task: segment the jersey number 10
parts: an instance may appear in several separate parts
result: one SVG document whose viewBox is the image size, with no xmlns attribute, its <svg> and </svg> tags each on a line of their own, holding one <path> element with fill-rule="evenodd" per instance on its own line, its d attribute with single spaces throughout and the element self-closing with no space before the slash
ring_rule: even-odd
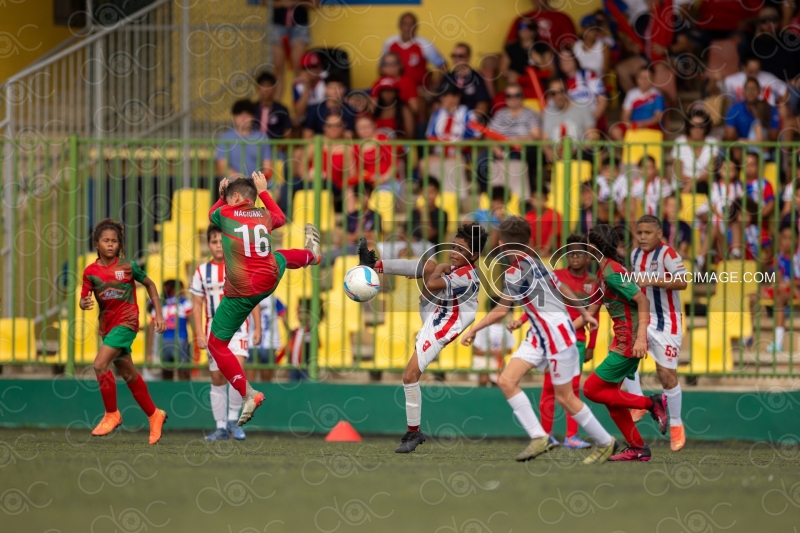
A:
<svg viewBox="0 0 800 533">
<path fill-rule="evenodd" d="M 254 227 L 253 234 L 255 241 L 255 251 L 258 256 L 265 257 L 270 253 L 269 241 L 267 237 L 269 233 L 265 225 L 259 224 Z M 252 255 L 250 245 L 250 236 L 247 225 L 244 225 L 232 230 L 236 233 L 241 233 L 245 257 L 251 257 Z"/>
</svg>

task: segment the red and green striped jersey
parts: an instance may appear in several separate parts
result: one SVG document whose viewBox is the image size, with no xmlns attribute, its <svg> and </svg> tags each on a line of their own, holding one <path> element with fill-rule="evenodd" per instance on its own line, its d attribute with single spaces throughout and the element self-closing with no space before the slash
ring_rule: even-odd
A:
<svg viewBox="0 0 800 533">
<path fill-rule="evenodd" d="M 98 303 L 99 309 L 99 335 L 104 336 L 115 327 L 124 326 L 138 333 L 139 327 L 139 310 L 136 298 L 136 281 L 141 283 L 148 276 L 136 263 L 124 258 L 117 258 L 106 267 L 98 260 L 86 267 L 84 271 L 81 298 L 85 298 L 93 293 Z"/>
<path fill-rule="evenodd" d="M 271 232 L 284 224 L 286 218 L 267 192 L 259 195 L 267 209 L 257 208 L 251 201 L 244 201 L 236 205 L 227 205 L 222 198 L 211 208 L 210 221 L 222 229 L 222 240 L 225 258 L 225 275 L 224 296 L 229 297 L 247 297 L 265 293 L 274 289 L 279 279 L 279 269 L 271 248 Z"/>
<path fill-rule="evenodd" d="M 561 283 L 565 284 L 579 299 L 588 299 L 597 289 L 597 277 L 587 271 L 580 277 L 574 275 L 568 267 L 563 269 L 555 270 L 554 273 Z M 581 342 L 586 342 L 586 328 L 581 328 L 576 330 L 576 339 Z M 568 304 L 567 307 L 570 317 L 573 321 L 580 316 L 578 309 Z M 589 348 L 594 348 L 597 334 L 596 329 L 590 333 Z"/>
<path fill-rule="evenodd" d="M 601 267 L 598 273 L 598 283 L 603 295 L 603 302 L 606 307 L 613 322 L 614 339 L 609 350 L 617 353 L 626 357 L 632 357 L 632 351 L 638 329 L 638 310 L 636 305 L 631 303 L 633 298 L 640 292 L 639 287 L 631 281 L 622 278 L 622 274 L 628 273 L 621 264 L 606 258 L 604 266 L 601 262 Z"/>
</svg>

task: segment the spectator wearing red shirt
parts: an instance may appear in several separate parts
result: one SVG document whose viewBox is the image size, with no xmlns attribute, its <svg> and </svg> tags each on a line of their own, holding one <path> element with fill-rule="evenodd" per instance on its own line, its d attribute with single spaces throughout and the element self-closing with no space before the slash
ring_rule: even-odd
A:
<svg viewBox="0 0 800 533">
<path fill-rule="evenodd" d="M 557 50 L 567 45 L 574 43 L 578 38 L 574 23 L 569 16 L 549 6 L 547 0 L 533 0 L 534 9 L 515 19 L 508 33 L 507 42 L 515 41 L 519 24 L 523 20 L 532 20 L 536 22 L 540 39 L 550 45 Z"/>
<path fill-rule="evenodd" d="M 413 115 L 410 109 L 402 100 L 399 95 L 399 86 L 395 79 L 387 76 L 382 78 L 373 86 L 372 95 L 375 102 L 374 113 L 374 120 L 378 130 L 390 138 L 395 139 L 409 139 L 413 137 L 414 127 Z"/>
<path fill-rule="evenodd" d="M 424 112 L 421 100 L 419 96 L 417 86 L 413 81 L 410 76 L 405 75 L 400 56 L 396 53 L 390 52 L 381 57 L 379 72 L 380 77 L 372 87 L 373 93 L 380 82 L 388 77 L 395 80 L 401 101 L 408 105 L 415 117 L 423 118 L 421 116 Z"/>
<path fill-rule="evenodd" d="M 322 168 L 321 170 L 324 188 L 328 189 L 330 183 L 334 201 L 334 207 L 337 212 L 342 212 L 343 189 L 347 188 L 347 192 L 352 193 L 352 184 L 358 182 L 358 178 L 355 165 L 356 159 L 352 144 L 347 142 L 345 136 L 345 120 L 339 111 L 332 111 L 325 119 L 323 137 Z M 313 180 L 314 172 L 314 159 L 313 144 L 309 144 L 305 156 L 309 166 L 306 177 L 309 182 Z"/>
<path fill-rule="evenodd" d="M 400 16 L 398 27 L 400 31 L 399 35 L 394 35 L 385 41 L 383 49 L 382 57 L 391 52 L 395 53 L 400 57 L 405 76 L 409 77 L 416 87 L 428 87 L 433 88 L 438 87 L 441 81 L 441 74 L 446 64 L 444 57 L 429 40 L 416 35 L 418 22 L 416 17 L 413 13 L 407 12 Z M 428 63 L 435 67 L 428 77 Z"/>
<path fill-rule="evenodd" d="M 525 218 L 531 226 L 531 247 L 544 255 L 549 255 L 561 246 L 561 231 L 562 221 L 559 213 L 545 205 L 549 194 L 549 186 L 543 182 L 540 192 L 538 187 L 532 191 L 528 202 L 529 208 Z"/>
<path fill-rule="evenodd" d="M 357 172 L 361 173 L 364 182 L 374 184 L 376 188 L 380 190 L 384 189 L 395 190 L 396 186 L 395 175 L 396 161 L 393 161 L 393 152 L 390 145 L 384 143 L 390 138 L 383 133 L 379 132 L 372 117 L 368 115 L 361 115 L 356 120 L 356 136 L 363 142 L 355 145 L 355 152 Z"/>
</svg>

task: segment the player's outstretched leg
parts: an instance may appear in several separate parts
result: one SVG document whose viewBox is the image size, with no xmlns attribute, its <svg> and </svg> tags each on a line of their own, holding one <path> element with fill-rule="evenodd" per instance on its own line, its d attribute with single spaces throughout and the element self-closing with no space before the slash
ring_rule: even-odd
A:
<svg viewBox="0 0 800 533">
<path fill-rule="evenodd" d="M 664 390 L 664 395 L 665 399 L 668 403 L 669 427 L 670 431 L 670 447 L 672 451 L 676 452 L 681 450 L 685 445 L 686 440 L 685 436 L 685 432 L 681 417 L 682 401 L 682 391 L 678 379 L 676 369 L 668 368 L 656 363 L 657 374 Z"/>
<path fill-rule="evenodd" d="M 402 437 L 400 446 L 394 451 L 397 453 L 409 453 L 415 450 L 417 446 L 425 442 L 424 434 L 420 431 L 421 417 L 421 390 L 419 382 L 421 376 L 416 351 L 412 356 L 407 366 L 403 379 L 405 398 L 406 402 L 407 430 L 404 436 Z"/>
<path fill-rule="evenodd" d="M 404 276 L 411 278 L 422 278 L 427 276 L 436 266 L 434 262 L 430 261 L 423 262 L 417 259 L 408 259 L 378 260 L 374 250 L 369 250 L 365 238 L 360 237 L 357 247 L 357 251 L 360 266 L 367 266 L 379 273 Z"/>
<path fill-rule="evenodd" d="M 313 264 L 315 265 L 321 263 L 321 236 L 319 230 L 313 225 L 308 222 L 305 226 L 305 245 L 304 249 L 312 254 L 314 258 Z"/>
<path fill-rule="evenodd" d="M 166 412 L 161 409 L 157 409 L 153 402 L 146 384 L 142 377 L 136 370 L 129 353 L 116 359 L 114 363 L 127 385 L 136 401 L 148 418 L 150 427 L 149 444 L 154 445 L 159 441 L 162 435 L 162 428 L 168 417 Z"/>
<path fill-rule="evenodd" d="M 534 366 L 520 359 L 512 358 L 498 378 L 498 385 L 505 396 L 514 414 L 531 440 L 529 444 L 514 460 L 519 461 L 528 461 L 555 448 L 550 441 L 550 437 L 544 430 L 536 416 L 529 398 L 518 386 L 520 379 Z"/>
<path fill-rule="evenodd" d="M 359 258 L 359 266 L 366 266 L 374 269 L 378 261 L 377 256 L 374 250 L 369 250 L 366 239 L 364 237 L 360 237 L 357 246 L 357 254 Z"/>
</svg>

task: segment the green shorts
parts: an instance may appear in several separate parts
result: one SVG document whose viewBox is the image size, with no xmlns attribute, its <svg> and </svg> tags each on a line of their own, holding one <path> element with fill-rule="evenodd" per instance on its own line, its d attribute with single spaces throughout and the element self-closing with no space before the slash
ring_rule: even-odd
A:
<svg viewBox="0 0 800 533">
<path fill-rule="evenodd" d="M 640 359 L 634 358 L 629 358 L 615 352 L 610 352 L 604 360 L 594 371 L 597 376 L 606 382 L 615 383 L 619 383 L 626 378 L 632 379 L 639 366 Z"/>
<path fill-rule="evenodd" d="M 114 326 L 102 339 L 102 344 L 111 348 L 117 349 L 121 351 L 121 355 L 126 355 L 131 353 L 131 347 L 138 333 L 125 326 Z"/>
<path fill-rule="evenodd" d="M 576 345 L 579 353 L 579 361 L 582 368 L 583 365 L 585 360 L 586 344 L 585 342 L 581 341 L 576 341 Z"/>
<path fill-rule="evenodd" d="M 286 259 L 279 253 L 274 253 L 279 269 L 278 278 L 273 288 L 265 292 L 257 295 L 242 297 L 223 297 L 214 314 L 211 330 L 211 334 L 222 341 L 230 341 L 253 310 L 264 299 L 272 294 L 277 287 L 284 274 L 286 267 Z"/>
</svg>

